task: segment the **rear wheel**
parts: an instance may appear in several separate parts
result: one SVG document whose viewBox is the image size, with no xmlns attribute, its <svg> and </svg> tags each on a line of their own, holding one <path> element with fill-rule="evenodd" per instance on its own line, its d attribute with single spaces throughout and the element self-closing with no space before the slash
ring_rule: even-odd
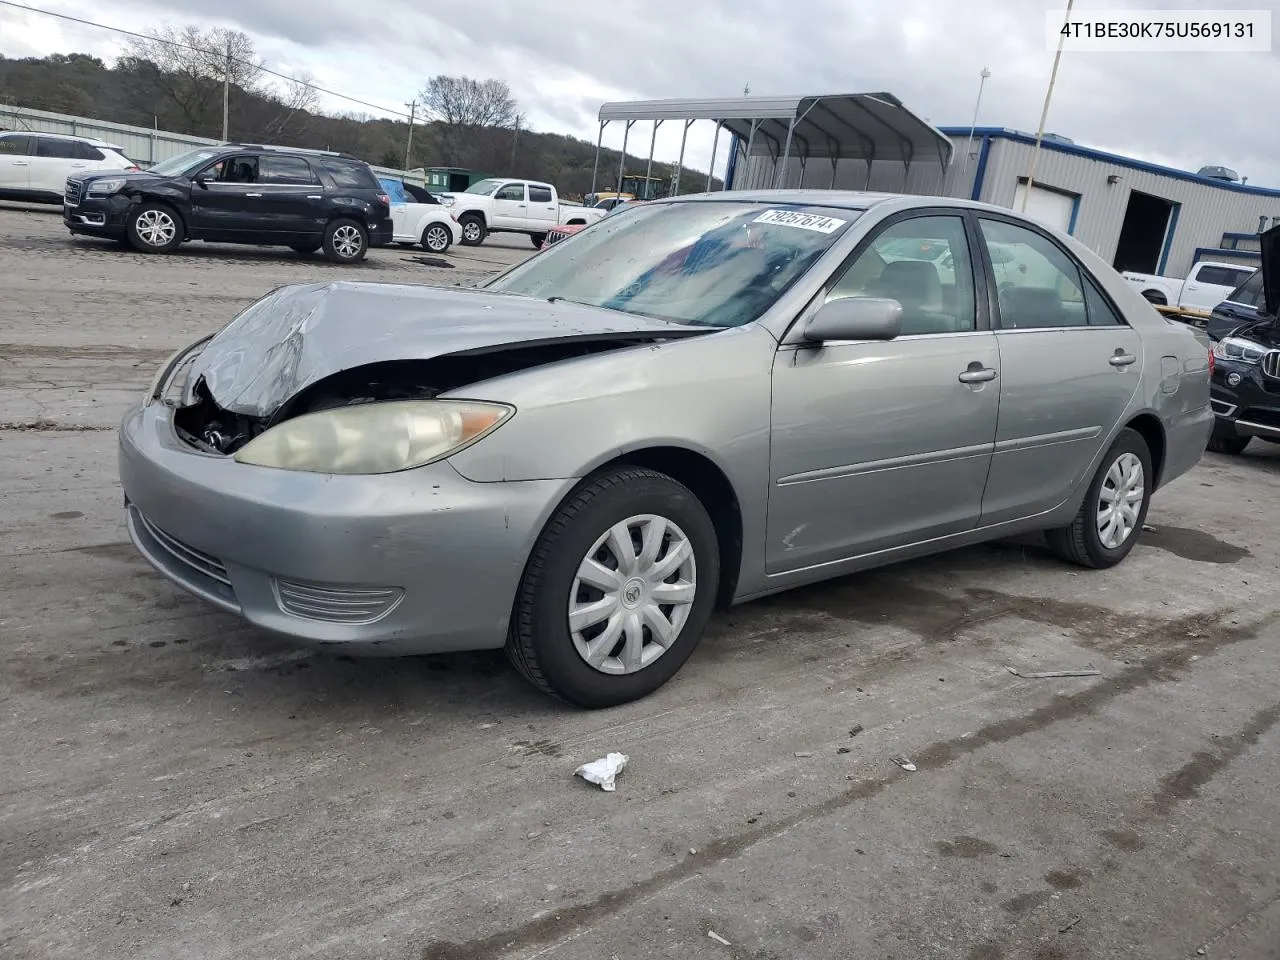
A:
<svg viewBox="0 0 1280 960">
<path fill-rule="evenodd" d="M 468 246 L 476 246 L 481 244 L 487 236 L 487 229 L 483 219 L 476 214 L 464 214 L 458 219 L 462 230 L 462 244 Z"/>
<path fill-rule="evenodd" d="M 1129 427 L 1120 433 L 1101 462 L 1078 513 L 1070 525 L 1047 532 L 1046 537 L 1051 550 L 1062 559 L 1081 566 L 1100 569 L 1117 565 L 1128 555 L 1138 538 L 1149 507 L 1152 481 L 1154 477 L 1149 449 L 1142 435 Z"/>
<path fill-rule="evenodd" d="M 1228 455 L 1240 455 L 1250 443 L 1251 437 L 1241 437 L 1228 427 L 1224 427 L 1216 421 L 1207 443 L 1207 449 L 1211 452 Z"/>
<path fill-rule="evenodd" d="M 452 237 L 450 231 L 443 223 L 432 223 L 424 230 L 421 242 L 424 249 L 432 253 L 443 254 L 448 250 L 452 242 Z"/>
<path fill-rule="evenodd" d="M 607 708 L 641 698 L 660 688 L 680 669 L 700 640 L 713 608 L 719 577 L 719 550 L 715 531 L 705 508 L 690 490 L 667 475 L 641 468 L 623 468 L 587 482 L 551 518 L 531 553 L 514 605 L 506 652 L 519 671 L 541 691 L 585 708 Z"/>
<path fill-rule="evenodd" d="M 184 232 L 181 218 L 173 209 L 164 205 L 148 202 L 140 205 L 129 216 L 127 227 L 127 237 L 131 246 L 143 253 L 168 253 L 181 244 Z"/>
<path fill-rule="evenodd" d="M 352 219 L 342 218 L 330 222 L 325 231 L 323 245 L 326 258 L 335 263 L 344 264 L 356 263 L 364 258 L 368 250 L 368 241 L 367 232 L 362 224 Z"/>
<path fill-rule="evenodd" d="M 540 249 L 546 238 L 547 234 L 545 233 L 534 233 L 530 235 L 534 249 Z"/>
</svg>

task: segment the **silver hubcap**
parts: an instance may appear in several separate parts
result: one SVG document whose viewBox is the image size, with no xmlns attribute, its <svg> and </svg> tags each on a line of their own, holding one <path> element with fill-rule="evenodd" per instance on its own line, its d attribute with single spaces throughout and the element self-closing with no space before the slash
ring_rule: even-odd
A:
<svg viewBox="0 0 1280 960">
<path fill-rule="evenodd" d="M 335 230 L 333 236 L 333 246 L 339 256 L 345 259 L 352 258 L 359 254 L 364 244 L 359 229 L 350 225 L 342 225 Z"/>
<path fill-rule="evenodd" d="M 568 610 L 569 628 L 576 651 L 590 666 L 603 673 L 617 675 L 634 673 L 652 664 L 675 643 L 690 614 L 696 594 L 696 565 L 692 543 L 677 525 L 658 515 L 638 515 L 617 523 L 597 540 L 580 564 L 570 591 Z"/>
<path fill-rule="evenodd" d="M 1124 453 L 1113 463 L 1105 476 L 1100 492 L 1097 513 L 1097 528 L 1101 543 L 1108 549 L 1115 549 L 1124 544 L 1136 529 L 1145 494 L 1144 473 L 1141 461 L 1134 453 Z"/>
<path fill-rule="evenodd" d="M 480 235 L 480 228 L 479 224 L 473 221 L 468 221 L 463 227 L 464 236 L 469 240 L 473 241 L 478 239 Z"/>
<path fill-rule="evenodd" d="M 436 251 L 444 249 L 448 243 L 448 237 L 443 228 L 437 226 L 428 229 L 426 237 L 426 244 L 431 250 Z"/>
<path fill-rule="evenodd" d="M 153 246 L 163 246 L 171 242 L 176 234 L 176 224 L 172 216 L 162 210 L 146 210 L 140 214 L 135 222 L 135 231 L 143 242 Z"/>
</svg>

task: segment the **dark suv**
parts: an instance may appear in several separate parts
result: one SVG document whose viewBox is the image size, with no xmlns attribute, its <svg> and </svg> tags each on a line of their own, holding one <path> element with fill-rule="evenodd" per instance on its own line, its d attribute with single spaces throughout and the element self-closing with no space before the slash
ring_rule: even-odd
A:
<svg viewBox="0 0 1280 960">
<path fill-rule="evenodd" d="M 95 174 L 68 178 L 62 216 L 71 233 L 114 238 L 146 253 L 170 252 L 187 240 L 287 246 L 303 254 L 322 249 L 328 259 L 337 263 L 355 263 L 364 258 L 369 248 L 391 243 L 393 229 L 390 201 L 369 165 L 359 159 L 336 153 L 256 145 L 231 144 L 197 149 L 162 162 L 143 172 Z"/>
<path fill-rule="evenodd" d="M 1280 294 L 1280 225 L 1261 235 L 1261 269 L 1213 311 L 1209 331 L 1212 342 L 1211 400 L 1216 422 L 1207 447 L 1213 452 L 1240 454 L 1254 437 L 1280 444 L 1280 319 L 1277 315 Z"/>
</svg>

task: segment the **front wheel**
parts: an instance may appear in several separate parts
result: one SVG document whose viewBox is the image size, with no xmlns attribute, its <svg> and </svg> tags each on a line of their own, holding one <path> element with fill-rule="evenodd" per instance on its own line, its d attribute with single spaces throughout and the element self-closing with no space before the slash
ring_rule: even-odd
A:
<svg viewBox="0 0 1280 960">
<path fill-rule="evenodd" d="M 588 709 L 615 706 L 645 697 L 669 681 L 696 648 L 713 609 L 720 573 L 719 547 L 714 527 L 704 506 L 690 490 L 667 475 L 643 468 L 623 468 L 590 480 L 562 505 L 543 531 L 530 557 L 515 600 L 507 645 L 508 656 L 524 677 L 545 693 Z"/>
<path fill-rule="evenodd" d="M 1054 553 L 1067 562 L 1096 569 L 1108 568 L 1120 563 L 1132 549 L 1139 535 L 1148 510 L 1154 476 L 1149 449 L 1142 435 L 1130 428 L 1125 428 L 1120 433 L 1101 462 L 1078 513 L 1070 525 L 1047 532 L 1048 545 Z"/>
<path fill-rule="evenodd" d="M 544 232 L 542 233 L 534 233 L 530 235 L 534 249 L 541 249 L 542 245 L 548 235 Z"/>
<path fill-rule="evenodd" d="M 183 226 L 180 218 L 175 211 L 165 205 L 147 202 L 141 205 L 129 215 L 127 227 L 127 239 L 132 248 L 145 253 L 167 253 L 178 247 L 183 240 Z"/>
<path fill-rule="evenodd" d="M 1234 456 L 1242 453 L 1251 441 L 1251 437 L 1240 437 L 1230 428 L 1223 428 L 1216 422 L 1206 445 L 1209 452 Z"/>
<path fill-rule="evenodd" d="M 356 263 L 364 258 L 368 250 L 368 239 L 367 232 L 362 224 L 352 219 L 342 218 L 330 222 L 324 234 L 323 247 L 326 258 L 332 262 L 342 264 Z"/>
<path fill-rule="evenodd" d="M 479 246 L 487 236 L 487 229 L 482 218 L 474 214 L 464 214 L 459 219 L 462 232 L 462 244 L 466 246 Z"/>
<path fill-rule="evenodd" d="M 421 243 L 423 248 L 429 252 L 437 254 L 444 254 L 449 248 L 453 239 L 449 230 L 444 224 L 432 223 L 424 230 Z"/>
</svg>

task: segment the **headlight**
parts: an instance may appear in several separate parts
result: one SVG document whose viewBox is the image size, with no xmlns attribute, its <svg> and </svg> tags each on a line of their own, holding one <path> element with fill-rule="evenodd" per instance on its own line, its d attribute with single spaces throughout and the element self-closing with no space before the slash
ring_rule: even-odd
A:
<svg viewBox="0 0 1280 960">
<path fill-rule="evenodd" d="M 1253 364 L 1258 363 L 1266 353 L 1266 349 L 1252 342 L 1234 337 L 1227 337 L 1214 343 L 1212 348 L 1215 357 L 1225 360 Z"/>
<path fill-rule="evenodd" d="M 438 199 L 443 206 L 448 207 L 452 207 L 455 203 L 455 199 L 451 197 L 439 197 Z"/>
<path fill-rule="evenodd" d="M 114 193 L 122 189 L 127 182 L 125 178 L 108 178 L 91 182 L 88 188 L 88 196 L 106 196 Z"/>
<path fill-rule="evenodd" d="M 382 474 L 414 468 L 448 456 L 493 431 L 514 413 L 514 408 L 502 404 L 470 401 L 412 400 L 365 403 L 303 415 L 270 428 L 243 447 L 234 457 L 237 462 L 281 469 L 331 474 Z"/>
</svg>

